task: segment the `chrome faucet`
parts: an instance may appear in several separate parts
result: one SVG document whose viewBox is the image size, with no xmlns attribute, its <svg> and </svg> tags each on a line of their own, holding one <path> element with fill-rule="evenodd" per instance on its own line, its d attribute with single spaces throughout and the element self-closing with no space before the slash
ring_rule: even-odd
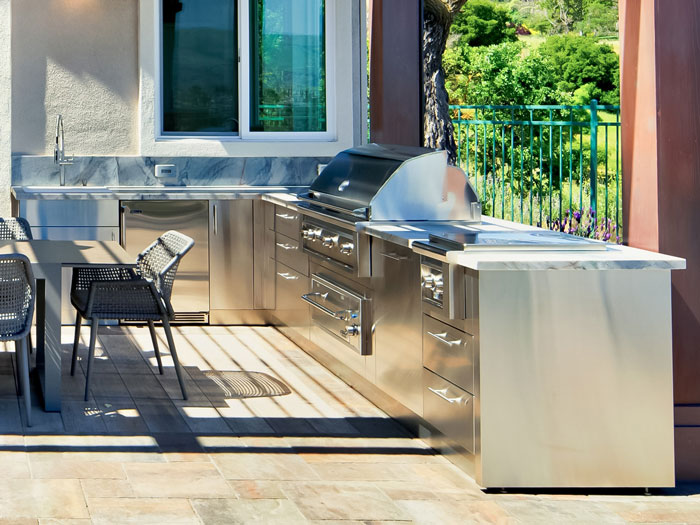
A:
<svg viewBox="0 0 700 525">
<path fill-rule="evenodd" d="M 65 166 L 73 164 L 73 156 L 69 157 L 65 155 L 64 132 L 63 117 L 59 114 L 57 117 L 54 151 L 54 163 L 59 166 L 60 174 L 60 185 L 65 187 Z"/>
</svg>

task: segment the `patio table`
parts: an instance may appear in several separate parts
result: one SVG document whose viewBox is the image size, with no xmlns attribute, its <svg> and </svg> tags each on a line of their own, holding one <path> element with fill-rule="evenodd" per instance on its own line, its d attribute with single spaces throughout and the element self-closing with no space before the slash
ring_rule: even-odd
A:
<svg viewBox="0 0 700 525">
<path fill-rule="evenodd" d="M 136 267 L 134 259 L 116 241 L 69 241 L 33 240 L 31 241 L 0 241 L 0 254 L 18 253 L 29 257 L 37 282 L 37 299 L 36 306 L 37 342 L 36 365 L 41 385 L 45 411 L 61 411 L 61 376 L 62 372 L 61 359 L 61 293 L 62 267 L 97 266 L 107 266 Z"/>
</svg>

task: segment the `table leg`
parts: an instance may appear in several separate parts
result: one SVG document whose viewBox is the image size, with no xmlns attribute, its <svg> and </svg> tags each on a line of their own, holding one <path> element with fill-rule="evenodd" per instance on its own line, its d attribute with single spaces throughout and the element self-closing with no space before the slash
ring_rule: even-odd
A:
<svg viewBox="0 0 700 525">
<path fill-rule="evenodd" d="M 41 274 L 37 284 L 37 355 L 36 364 L 41 384 L 45 411 L 61 411 L 61 377 L 62 373 L 61 332 L 61 265 L 46 265 L 41 268 Z"/>
</svg>

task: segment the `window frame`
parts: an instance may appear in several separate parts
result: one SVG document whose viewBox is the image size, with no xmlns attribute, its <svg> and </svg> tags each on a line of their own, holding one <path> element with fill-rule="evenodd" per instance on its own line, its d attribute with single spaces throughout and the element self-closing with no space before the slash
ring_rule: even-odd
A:
<svg viewBox="0 0 700 525">
<path fill-rule="evenodd" d="M 326 131 L 318 132 L 300 132 L 250 131 L 250 65 L 251 61 L 250 30 L 250 0 L 236 0 L 238 8 L 238 77 L 239 129 L 238 133 L 198 132 L 164 132 L 163 102 L 164 98 L 163 35 L 163 0 L 156 0 L 156 15 L 155 42 L 157 49 L 156 99 L 154 103 L 156 128 L 155 133 L 155 142 L 166 142 L 197 139 L 209 142 L 234 142 L 255 141 L 270 142 L 274 141 L 285 142 L 329 142 L 337 140 L 336 119 L 336 102 L 335 98 L 336 86 L 335 55 L 336 27 L 335 0 L 325 0 L 325 54 L 326 80 L 325 84 L 326 104 Z"/>
</svg>

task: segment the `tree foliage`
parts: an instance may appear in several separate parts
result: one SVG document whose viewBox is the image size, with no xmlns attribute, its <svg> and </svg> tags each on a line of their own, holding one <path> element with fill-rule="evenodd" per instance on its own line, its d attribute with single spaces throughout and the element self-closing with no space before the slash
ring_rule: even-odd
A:
<svg viewBox="0 0 700 525">
<path fill-rule="evenodd" d="M 447 86 L 452 104 L 488 105 L 493 104 L 553 104 L 560 103 L 555 85 L 556 71 L 536 52 L 526 53 L 525 45 L 519 42 L 506 42 L 494 46 L 482 47 L 470 47 L 459 43 L 448 50 L 445 55 L 444 62 L 448 80 Z"/>
<path fill-rule="evenodd" d="M 493 46 L 473 47 L 459 41 L 446 51 L 443 61 L 447 77 L 446 85 L 451 103 L 476 105 L 487 104 L 588 104 L 593 97 L 602 103 L 619 104 L 619 59 L 610 46 L 597 44 L 592 38 L 555 36 L 548 38 L 539 48 L 530 50 L 522 42 L 506 42 Z"/>
<path fill-rule="evenodd" d="M 582 35 L 591 34 L 596 35 L 617 33 L 617 10 L 618 0 L 540 0 L 540 6 L 545 12 L 551 26 L 550 33 L 555 34 L 567 33 L 575 31 Z"/>
<path fill-rule="evenodd" d="M 581 103 L 581 97 L 586 103 L 592 98 L 598 99 L 600 103 L 611 104 L 619 104 L 619 57 L 610 46 L 598 43 L 592 37 L 560 36 L 553 36 L 544 41 L 537 51 L 551 66 L 557 73 L 556 87 L 558 91 L 574 103 Z"/>
<path fill-rule="evenodd" d="M 481 46 L 494 45 L 503 42 L 517 40 L 515 24 L 508 9 L 488 0 L 470 0 L 456 16 L 451 28 L 451 33 L 459 35 L 462 42 L 473 46 Z"/>
</svg>

